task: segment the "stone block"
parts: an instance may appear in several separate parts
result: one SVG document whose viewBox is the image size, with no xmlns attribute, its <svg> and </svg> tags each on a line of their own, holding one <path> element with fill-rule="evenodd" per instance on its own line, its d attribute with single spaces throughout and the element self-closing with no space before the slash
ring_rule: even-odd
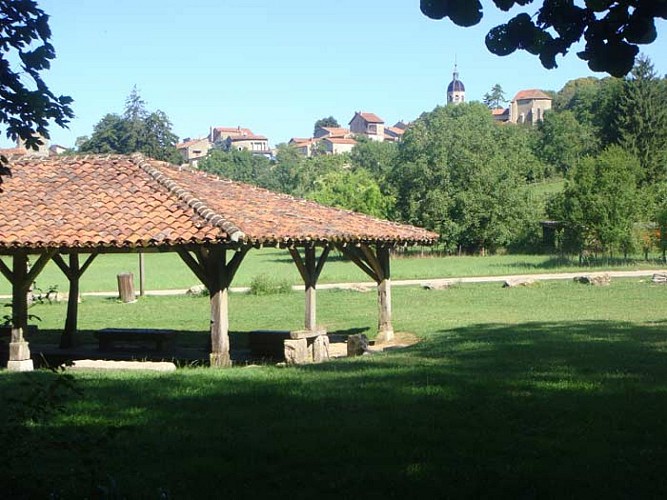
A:
<svg viewBox="0 0 667 500">
<path fill-rule="evenodd" d="M 663 284 L 667 284 L 667 273 L 657 273 L 652 275 L 652 282 L 655 283 Z"/>
<path fill-rule="evenodd" d="M 310 356 L 315 364 L 316 363 L 327 361 L 330 359 L 330 352 L 329 348 L 330 344 L 328 336 L 324 335 L 319 336 L 314 338 L 311 343 L 309 347 L 310 352 L 311 352 Z"/>
<path fill-rule="evenodd" d="M 503 284 L 503 288 L 520 287 L 531 286 L 537 283 L 534 279 L 526 278 L 518 278 L 512 279 L 505 280 Z"/>
<path fill-rule="evenodd" d="M 9 342 L 9 360 L 16 361 L 30 360 L 31 356 L 28 342 Z"/>
<path fill-rule="evenodd" d="M 296 365 L 305 364 L 311 362 L 311 359 L 307 343 L 307 339 L 303 338 L 304 339 L 288 339 L 284 340 L 284 354 L 285 360 L 288 365 Z"/>
<path fill-rule="evenodd" d="M 611 278 L 609 274 L 601 274 L 597 275 L 590 275 L 578 276 L 574 278 L 574 281 L 579 283 L 592 285 L 593 286 L 608 286 L 611 282 Z"/>
<path fill-rule="evenodd" d="M 347 355 L 352 357 L 353 356 L 359 356 L 364 354 L 368 349 L 368 337 L 364 334 L 356 334 L 348 336 L 347 342 Z"/>
<path fill-rule="evenodd" d="M 34 365 L 32 359 L 26 360 L 18 360 L 20 361 L 11 360 L 7 362 L 7 370 L 10 371 L 20 372 L 33 371 L 34 369 Z"/>
</svg>

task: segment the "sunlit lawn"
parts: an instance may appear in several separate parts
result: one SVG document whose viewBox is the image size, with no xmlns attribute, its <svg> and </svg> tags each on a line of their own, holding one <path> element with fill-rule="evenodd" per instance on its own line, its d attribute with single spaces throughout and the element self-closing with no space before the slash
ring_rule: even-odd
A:
<svg viewBox="0 0 667 500">
<path fill-rule="evenodd" d="M 11 417 L 27 407 L 10 402 L 11 396 L 27 397 L 58 378 L 46 371 L 29 374 L 0 373 L 3 465 L 0 480 L 6 498 L 45 498 L 54 491 L 64 498 L 91 498 L 91 485 L 102 485 L 118 494 L 117 498 L 158 498 L 161 489 L 175 498 L 490 498 L 661 498 L 667 491 L 667 287 L 634 280 L 615 280 L 610 287 L 597 288 L 556 281 L 531 288 L 503 289 L 498 285 L 462 285 L 438 292 L 405 287 L 394 289 L 395 327 L 421 336 L 422 342 L 406 350 L 297 368 L 260 367 L 225 370 L 183 369 L 171 374 L 138 373 L 75 373 L 74 382 L 84 393 L 64 398 L 62 412 L 13 424 Z M 81 306 L 82 327 L 143 326 L 206 329 L 208 310 L 206 298 L 152 297 L 127 305 L 104 299 L 86 299 Z M 302 293 L 263 297 L 231 294 L 232 329 L 299 326 L 302 319 Z M 318 293 L 319 319 L 328 329 L 372 328 L 376 320 L 375 293 L 334 291 Z M 45 329 L 62 325 L 64 305 L 35 306 Z"/>
<path fill-rule="evenodd" d="M 549 272 L 586 271 L 592 268 L 579 266 L 575 258 L 564 258 L 545 255 L 496 255 L 484 257 L 468 256 L 431 256 L 429 248 L 423 248 L 423 258 L 419 249 L 412 249 L 412 258 L 396 256 L 392 259 L 392 279 L 419 279 Z M 251 250 L 240 267 L 231 286 L 249 286 L 253 278 L 261 274 L 268 274 L 280 280 L 286 280 L 296 285 L 301 283 L 301 278 L 287 250 L 263 249 Z M 139 286 L 139 259 L 136 254 L 116 255 L 99 255 L 81 279 L 81 292 L 117 290 L 117 273 L 132 272 L 135 277 L 135 289 Z M 198 284 L 198 280 L 176 254 L 145 254 L 146 289 L 183 289 Z M 321 283 L 370 281 L 368 277 L 352 263 L 341 258 L 336 252 L 332 252 L 319 279 Z M 66 279 L 57 266 L 50 262 L 36 280 L 38 287 L 45 291 L 54 286 L 65 292 L 68 287 Z M 655 253 L 648 262 L 639 259 L 628 262 L 622 261 L 600 261 L 595 269 L 651 269 L 664 267 Z M 11 289 L 9 282 L 0 275 L 0 294 L 11 294 Z"/>
</svg>

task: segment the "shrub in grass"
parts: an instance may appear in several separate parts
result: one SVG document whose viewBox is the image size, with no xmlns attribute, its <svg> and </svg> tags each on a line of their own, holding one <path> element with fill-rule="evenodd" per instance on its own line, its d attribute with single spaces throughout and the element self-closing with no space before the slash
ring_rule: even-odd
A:
<svg viewBox="0 0 667 500">
<path fill-rule="evenodd" d="M 290 292 L 292 290 L 290 282 L 284 279 L 275 278 L 267 274 L 261 274 L 254 276 L 250 284 L 250 288 L 249 293 L 253 295 L 263 295 L 282 294 Z"/>
</svg>

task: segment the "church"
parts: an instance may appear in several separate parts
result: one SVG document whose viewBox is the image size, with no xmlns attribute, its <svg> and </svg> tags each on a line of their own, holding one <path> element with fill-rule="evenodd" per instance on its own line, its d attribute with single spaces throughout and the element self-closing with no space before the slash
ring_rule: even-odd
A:
<svg viewBox="0 0 667 500">
<path fill-rule="evenodd" d="M 447 103 L 459 104 L 460 103 L 465 102 L 465 87 L 463 83 L 459 80 L 459 75 L 456 63 L 455 65 L 452 80 L 449 84 L 447 88 Z"/>
</svg>

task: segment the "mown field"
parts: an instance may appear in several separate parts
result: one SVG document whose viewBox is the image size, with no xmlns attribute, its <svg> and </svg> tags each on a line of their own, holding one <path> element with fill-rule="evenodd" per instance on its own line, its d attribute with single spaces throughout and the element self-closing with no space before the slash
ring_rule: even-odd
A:
<svg viewBox="0 0 667 500">
<path fill-rule="evenodd" d="M 544 255 L 495 255 L 483 257 L 471 256 L 440 256 L 432 254 L 428 248 L 420 249 L 411 249 L 410 257 L 394 256 L 392 260 L 392 279 L 419 279 L 533 273 L 579 271 L 606 269 L 650 269 L 665 267 L 655 254 L 648 262 L 642 259 L 609 261 L 602 260 L 591 266 L 581 267 L 576 258 L 572 258 Z M 255 276 L 264 274 L 296 284 L 303 283 L 287 250 L 262 249 L 251 250 L 240 267 L 232 286 L 249 286 Z M 132 272 L 135 277 L 135 287 L 138 291 L 139 269 L 139 257 L 135 254 L 119 255 L 99 255 L 81 279 L 81 292 L 112 291 L 117 289 L 117 273 Z M 146 288 L 150 290 L 173 289 L 183 289 L 198 284 L 198 280 L 176 254 L 145 254 Z M 344 259 L 335 252 L 331 253 L 320 278 L 320 283 L 353 282 L 369 281 L 368 277 L 352 263 Z M 57 266 L 50 262 L 36 280 L 37 287 L 45 291 L 54 287 L 63 291 L 67 290 L 67 280 Z M 10 283 L 0 275 L 0 295 L 11 294 Z"/>
<path fill-rule="evenodd" d="M 0 372 L 0 435 L 4 466 L 0 471 L 0 482 L 7 498 L 155 498 L 311 498 L 315 497 L 414 498 L 563 498 L 657 498 L 667 493 L 667 308 L 667 287 L 636 280 L 616 280 L 602 289 L 568 282 L 549 282 L 531 288 L 503 289 L 497 284 L 461 285 L 440 291 L 405 288 L 394 289 L 395 329 L 418 335 L 423 341 L 407 349 L 312 366 L 282 368 L 274 366 L 240 367 L 227 370 L 185 368 L 173 373 L 73 373 L 71 381 L 44 370 L 27 374 Z M 81 327 L 142 326 L 183 328 L 195 336 L 208 325 L 208 305 L 205 297 L 147 297 L 132 305 L 92 297 L 81 304 Z M 268 327 L 291 328 L 302 324 L 302 293 L 259 297 L 237 294 L 230 295 L 231 328 L 237 330 Z M 319 321 L 332 331 L 373 328 L 376 320 L 375 294 L 346 291 L 323 291 L 318 294 Z M 39 328 L 58 328 L 62 323 L 65 305 L 37 305 L 30 311 L 43 317 Z"/>
</svg>

